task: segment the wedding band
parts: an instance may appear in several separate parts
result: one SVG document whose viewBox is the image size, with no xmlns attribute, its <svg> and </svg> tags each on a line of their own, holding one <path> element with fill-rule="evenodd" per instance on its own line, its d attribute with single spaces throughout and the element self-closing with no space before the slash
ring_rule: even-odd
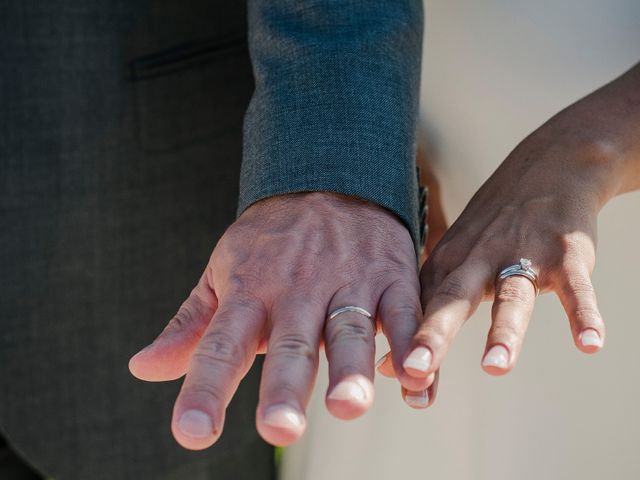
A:
<svg viewBox="0 0 640 480">
<path fill-rule="evenodd" d="M 371 320 L 372 316 L 368 311 L 363 308 L 349 305 L 347 306 L 340 307 L 332 311 L 329 315 L 330 320 L 343 313 L 349 312 L 353 312 L 361 314 L 365 316 Z"/>
<path fill-rule="evenodd" d="M 531 266 L 532 264 L 531 259 L 521 258 L 518 264 L 512 265 L 507 267 L 500 272 L 497 277 L 497 281 L 501 281 L 511 276 L 521 276 L 528 279 L 534 285 L 536 297 L 539 293 L 538 274 Z"/>
</svg>

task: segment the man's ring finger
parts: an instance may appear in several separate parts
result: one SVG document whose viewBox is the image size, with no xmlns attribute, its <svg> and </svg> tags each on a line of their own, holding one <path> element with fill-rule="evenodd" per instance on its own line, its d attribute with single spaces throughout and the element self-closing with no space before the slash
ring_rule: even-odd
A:
<svg viewBox="0 0 640 480">
<path fill-rule="evenodd" d="M 346 306 L 340 307 L 333 310 L 329 315 L 329 320 L 331 320 L 343 313 L 349 312 L 353 312 L 361 314 L 365 316 L 371 320 L 372 316 L 366 309 L 360 307 L 348 305 Z"/>
</svg>

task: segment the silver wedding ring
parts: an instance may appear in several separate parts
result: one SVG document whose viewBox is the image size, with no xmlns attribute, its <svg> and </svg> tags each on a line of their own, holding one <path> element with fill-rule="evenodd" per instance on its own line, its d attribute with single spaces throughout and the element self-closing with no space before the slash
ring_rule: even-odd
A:
<svg viewBox="0 0 640 480">
<path fill-rule="evenodd" d="M 343 313 L 349 312 L 353 312 L 361 314 L 365 316 L 371 320 L 372 316 L 366 309 L 360 307 L 348 305 L 348 306 L 339 307 L 332 311 L 329 315 L 330 320 Z"/>
<path fill-rule="evenodd" d="M 531 266 L 532 264 L 531 259 L 521 258 L 518 264 L 512 265 L 505 268 L 498 275 L 497 280 L 501 281 L 511 276 L 521 276 L 526 278 L 534 285 L 536 297 L 539 293 L 538 274 Z"/>
</svg>

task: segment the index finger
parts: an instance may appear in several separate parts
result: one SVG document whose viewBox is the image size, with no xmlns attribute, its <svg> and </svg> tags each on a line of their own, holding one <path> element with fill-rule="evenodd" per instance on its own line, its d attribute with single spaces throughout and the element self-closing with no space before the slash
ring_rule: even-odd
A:
<svg viewBox="0 0 640 480">
<path fill-rule="evenodd" d="M 484 297 L 487 286 L 492 276 L 492 270 L 488 263 L 477 261 L 468 261 L 457 269 L 451 272 L 437 288 L 426 306 L 423 321 L 413 338 L 412 347 L 409 354 L 404 358 L 403 367 L 408 374 L 417 377 L 426 377 L 438 369 L 453 339 L 466 320 L 473 314 Z"/>
<path fill-rule="evenodd" d="M 230 295 L 221 303 L 204 335 L 195 350 L 188 371 L 174 407 L 172 425 L 172 431 L 177 441 L 185 448 L 196 450 L 207 448 L 219 438 L 223 428 L 225 411 L 242 378 L 246 375 L 254 360 L 259 339 L 266 321 L 266 310 L 259 300 L 240 295 Z"/>
</svg>

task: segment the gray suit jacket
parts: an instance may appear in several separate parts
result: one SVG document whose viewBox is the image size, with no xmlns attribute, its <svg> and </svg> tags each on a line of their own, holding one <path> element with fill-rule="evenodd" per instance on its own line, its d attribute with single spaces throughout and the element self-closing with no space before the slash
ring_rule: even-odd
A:
<svg viewBox="0 0 640 480">
<path fill-rule="evenodd" d="M 239 212 L 263 197 L 298 191 L 337 191 L 373 201 L 399 215 L 418 243 L 418 207 L 414 159 L 414 129 L 417 106 L 422 22 L 420 0 L 249 0 L 248 5 L 238 0 L 20 0 L 0 4 L 0 431 L 35 468 L 57 479 L 264 479 L 272 477 L 272 450 L 259 439 L 253 426 L 259 368 L 248 374 L 228 412 L 224 436 L 207 452 L 185 452 L 171 438 L 168 421 L 179 384 L 147 384 L 134 380 L 127 371 L 127 359 L 161 330 L 198 278 L 218 237 Z"/>
</svg>

